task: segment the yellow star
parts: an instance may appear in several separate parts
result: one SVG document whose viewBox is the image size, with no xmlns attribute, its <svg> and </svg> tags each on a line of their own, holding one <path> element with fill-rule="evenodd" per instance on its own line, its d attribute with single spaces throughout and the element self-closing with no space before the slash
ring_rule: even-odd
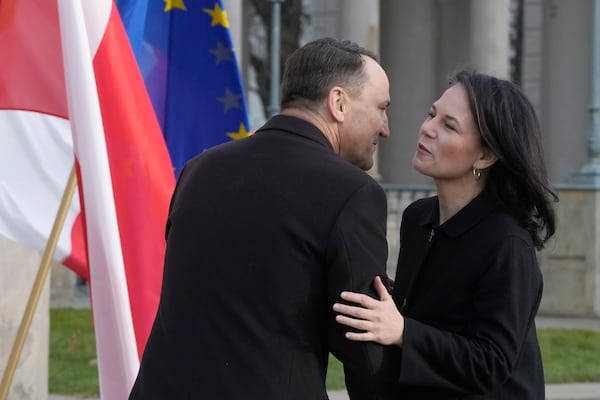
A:
<svg viewBox="0 0 600 400">
<path fill-rule="evenodd" d="M 227 28 L 230 26 L 228 21 L 227 18 L 227 13 L 226 11 L 221 9 L 218 3 L 215 3 L 215 7 L 213 10 L 205 8 L 203 8 L 203 11 L 211 15 L 212 19 L 211 26 L 214 26 L 219 24 Z"/>
<path fill-rule="evenodd" d="M 170 11 L 175 8 L 181 9 L 182 10 L 187 11 L 187 9 L 183 1 L 184 0 L 164 0 L 165 4 L 164 12 L 169 11 Z"/>
<path fill-rule="evenodd" d="M 241 122 L 238 132 L 234 132 L 228 133 L 227 134 L 231 139 L 236 140 L 240 139 L 245 138 L 252 135 L 253 133 L 252 131 L 248 132 L 246 129 L 245 125 Z"/>
</svg>

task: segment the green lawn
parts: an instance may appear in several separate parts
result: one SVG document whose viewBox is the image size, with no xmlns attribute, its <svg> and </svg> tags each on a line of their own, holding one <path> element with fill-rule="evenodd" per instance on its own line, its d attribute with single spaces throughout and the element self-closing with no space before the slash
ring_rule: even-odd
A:
<svg viewBox="0 0 600 400">
<path fill-rule="evenodd" d="M 63 394 L 97 395 L 99 393 L 98 384 L 95 342 L 90 309 L 50 309 L 49 373 L 49 392 Z"/>
<path fill-rule="evenodd" d="M 596 331 L 582 330 L 545 329 L 537 331 L 540 343 L 545 371 L 545 378 L 547 383 L 590 382 L 600 382 L 600 332 Z"/>
<path fill-rule="evenodd" d="M 95 345 L 90 310 L 60 309 L 50 309 L 49 392 L 59 394 L 98 395 L 97 368 L 95 354 Z M 585 382 L 600 381 L 600 332 L 595 331 L 577 330 L 543 329 L 538 331 L 547 383 Z M 329 390 L 344 389 L 344 384 L 342 365 L 335 358 L 330 357 L 327 385 Z"/>
</svg>

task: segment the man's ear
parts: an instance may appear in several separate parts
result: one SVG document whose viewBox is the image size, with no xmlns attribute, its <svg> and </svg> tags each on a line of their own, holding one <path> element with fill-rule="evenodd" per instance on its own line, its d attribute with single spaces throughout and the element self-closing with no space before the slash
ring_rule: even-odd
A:
<svg viewBox="0 0 600 400">
<path fill-rule="evenodd" d="M 329 92 L 327 99 L 327 105 L 329 110 L 336 122 L 343 122 L 345 118 L 345 114 L 346 106 L 345 102 L 346 100 L 346 95 L 345 90 L 338 86 L 334 86 Z"/>
<path fill-rule="evenodd" d="M 492 150 L 487 147 L 483 148 L 483 152 L 478 160 L 474 163 L 474 168 L 482 170 L 491 167 L 497 160 L 498 159 L 496 155 Z"/>
</svg>

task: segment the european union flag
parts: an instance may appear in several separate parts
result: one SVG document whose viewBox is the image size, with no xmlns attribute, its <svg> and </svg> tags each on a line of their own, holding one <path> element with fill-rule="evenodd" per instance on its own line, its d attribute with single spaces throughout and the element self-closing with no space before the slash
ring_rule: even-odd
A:
<svg viewBox="0 0 600 400">
<path fill-rule="evenodd" d="M 206 149 L 229 140 L 245 137 L 250 134 L 245 96 L 229 30 L 229 22 L 221 0 L 116 0 L 117 4 L 166 141 L 176 174 L 178 175 L 185 162 Z"/>
</svg>

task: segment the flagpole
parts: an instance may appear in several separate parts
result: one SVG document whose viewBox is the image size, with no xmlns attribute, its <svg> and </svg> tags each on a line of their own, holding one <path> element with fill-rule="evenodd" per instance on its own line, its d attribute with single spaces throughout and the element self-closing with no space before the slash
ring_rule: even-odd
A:
<svg viewBox="0 0 600 400">
<path fill-rule="evenodd" d="M 0 386 L 0 400 L 6 400 L 19 358 L 25 342 L 33 317 L 36 308 L 41 295 L 62 228 L 77 184 L 75 166 L 73 165 L 70 175 L 59 206 L 52 230 L 45 248 L 35 280 L 16 336 Z"/>
<path fill-rule="evenodd" d="M 271 47 L 270 51 L 271 55 L 271 67 L 270 71 L 271 75 L 270 92 L 270 102 L 268 109 L 269 117 L 274 115 L 279 112 L 280 104 L 279 94 L 280 88 L 280 43 L 281 21 L 281 4 L 285 0 L 272 0 L 273 2 L 272 12 L 271 41 Z"/>
</svg>

